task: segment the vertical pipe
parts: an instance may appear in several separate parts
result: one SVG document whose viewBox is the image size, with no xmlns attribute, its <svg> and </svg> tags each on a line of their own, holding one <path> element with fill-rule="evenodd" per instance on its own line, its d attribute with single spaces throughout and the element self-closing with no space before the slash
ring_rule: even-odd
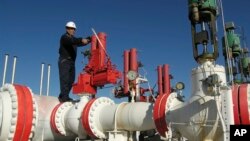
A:
<svg viewBox="0 0 250 141">
<path fill-rule="evenodd" d="M 13 64 L 12 75 L 11 84 L 15 83 L 14 82 L 15 74 L 16 64 L 17 56 L 14 56 Z"/>
<path fill-rule="evenodd" d="M 5 83 L 6 75 L 7 66 L 8 62 L 8 59 L 9 55 L 7 54 L 5 54 L 5 59 L 4 70 L 3 74 L 2 87 Z"/>
<path fill-rule="evenodd" d="M 91 51 L 92 53 L 95 49 L 96 51 L 97 41 L 96 36 L 92 36 L 91 39 Z"/>
<path fill-rule="evenodd" d="M 127 74 L 129 70 L 129 51 L 125 50 L 127 51 L 124 51 L 124 76 L 123 74 L 124 80 L 124 92 L 122 93 L 127 94 L 129 90 L 129 84 L 127 76 Z"/>
<path fill-rule="evenodd" d="M 203 22 L 202 21 L 201 26 L 202 31 L 206 31 L 206 29 L 205 22 Z M 202 52 L 207 53 L 207 43 L 204 42 L 203 44 L 204 48 L 204 51 Z"/>
<path fill-rule="evenodd" d="M 132 70 L 138 72 L 138 68 L 137 53 L 136 48 L 133 48 L 131 49 L 130 50 L 129 65 L 129 70 Z"/>
<path fill-rule="evenodd" d="M 40 86 L 40 92 L 39 93 L 41 97 L 42 93 L 43 81 L 44 67 L 44 63 L 42 63 L 41 66 L 41 73 Z"/>
<path fill-rule="evenodd" d="M 47 90 L 46 95 L 49 96 L 49 92 L 50 82 L 50 72 L 51 66 L 52 65 L 48 64 L 48 72 L 47 76 L 48 74 L 47 79 Z"/>
<path fill-rule="evenodd" d="M 96 56 L 97 42 L 97 36 L 92 36 L 91 39 L 91 46 L 90 53 L 88 57 L 89 63 L 87 65 L 88 67 L 86 68 L 93 68 L 93 66 L 97 66 L 98 64 L 96 62 Z"/>
<path fill-rule="evenodd" d="M 163 93 L 166 94 L 170 94 L 170 83 L 169 70 L 169 66 L 166 64 L 164 64 L 163 67 Z"/>
<path fill-rule="evenodd" d="M 163 80 L 162 71 L 162 65 L 160 65 L 157 67 L 158 77 L 158 95 L 162 95 L 163 93 L 163 86 L 162 88 L 163 84 L 162 78 Z"/>
<path fill-rule="evenodd" d="M 138 68 L 137 53 L 136 48 L 132 48 L 131 50 L 130 48 L 129 63 L 129 70 L 131 70 L 137 72 L 138 72 Z M 136 92 L 135 94 L 136 101 L 139 101 L 140 93 L 137 93 L 138 91 L 140 91 L 135 89 L 138 88 L 137 83 L 136 85 L 136 80 L 133 80 L 132 83 L 133 88 L 135 91 Z"/>
<path fill-rule="evenodd" d="M 102 32 L 100 32 L 99 34 L 98 32 L 98 36 L 99 38 L 101 43 L 98 42 L 98 49 L 100 54 L 99 63 L 99 67 L 101 67 L 101 68 L 105 66 L 106 60 L 106 54 L 107 56 L 106 49 L 106 34 Z"/>
</svg>

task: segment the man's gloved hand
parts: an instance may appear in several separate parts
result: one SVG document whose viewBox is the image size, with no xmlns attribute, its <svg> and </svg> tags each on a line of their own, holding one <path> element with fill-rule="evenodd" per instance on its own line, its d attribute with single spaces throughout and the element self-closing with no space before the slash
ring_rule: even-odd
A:
<svg viewBox="0 0 250 141">
<path fill-rule="evenodd" d="M 91 36 L 89 36 L 85 38 L 89 41 L 87 42 L 91 42 Z"/>
<path fill-rule="evenodd" d="M 86 45 L 90 43 L 91 41 L 91 36 L 89 36 L 85 38 L 82 38 L 82 41 L 83 45 Z"/>
</svg>

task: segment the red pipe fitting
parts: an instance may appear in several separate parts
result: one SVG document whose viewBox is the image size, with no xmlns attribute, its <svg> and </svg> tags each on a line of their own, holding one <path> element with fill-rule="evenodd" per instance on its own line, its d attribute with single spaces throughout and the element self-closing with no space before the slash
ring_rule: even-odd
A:
<svg viewBox="0 0 250 141">
<path fill-rule="evenodd" d="M 125 50 L 127 51 L 124 51 L 124 72 L 123 76 L 124 82 L 124 89 L 123 93 L 126 94 L 128 94 L 129 90 L 129 82 L 127 76 L 127 74 L 129 70 L 129 51 Z"/>
<path fill-rule="evenodd" d="M 163 92 L 164 94 L 168 94 L 169 95 L 171 91 L 170 84 L 169 69 L 169 65 L 165 64 L 164 66 L 163 64 Z"/>
<path fill-rule="evenodd" d="M 163 80 L 162 71 L 162 67 L 160 64 L 157 68 L 158 76 L 158 95 L 162 95 L 163 93 L 163 86 L 162 88 L 163 84 Z"/>
</svg>

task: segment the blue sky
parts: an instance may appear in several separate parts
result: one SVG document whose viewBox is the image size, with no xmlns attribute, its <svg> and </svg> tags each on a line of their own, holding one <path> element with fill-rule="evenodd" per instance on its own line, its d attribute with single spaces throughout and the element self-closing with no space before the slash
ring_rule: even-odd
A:
<svg viewBox="0 0 250 141">
<path fill-rule="evenodd" d="M 132 48 L 137 48 L 139 53 L 137 58 L 142 62 L 147 73 L 147 77 L 152 87 L 156 83 L 157 75 L 156 69 L 157 65 L 165 64 L 169 64 L 171 74 L 175 77 L 172 81 L 172 85 L 179 81 L 185 82 L 186 86 L 184 93 L 187 97 L 191 93 L 191 69 L 197 66 L 193 58 L 190 27 L 190 23 L 188 19 L 188 11 L 187 0 L 122 0 L 76 0 L 72 1 L 46 0 L 41 1 L 29 0 L 0 0 L 0 44 L 0 76 L 2 84 L 2 79 L 4 59 L 4 54 L 9 53 L 8 71 L 6 81 L 10 83 L 13 56 L 18 56 L 16 70 L 15 83 L 22 84 L 30 87 L 34 93 L 39 93 L 41 63 L 45 62 L 44 94 L 46 91 L 46 74 L 47 64 L 51 64 L 51 68 L 50 95 L 57 96 L 59 93 L 59 83 L 57 63 L 59 43 L 60 36 L 65 32 L 64 26 L 67 21 L 72 20 L 76 23 L 77 27 L 76 37 L 85 37 L 93 34 L 90 28 L 94 28 L 98 32 L 105 32 L 107 35 L 107 49 L 112 61 L 121 72 L 123 68 L 123 59 L 122 57 L 123 51 Z M 244 27 L 246 36 L 250 35 L 250 23 L 249 10 L 250 2 L 246 0 L 232 1 L 234 0 L 223 0 L 225 21 L 233 21 L 238 25 Z M 78 55 L 76 63 L 77 74 L 80 73 L 87 61 L 80 53 L 91 46 L 89 45 L 78 49 Z M 99 90 L 98 96 L 112 96 L 111 89 Z M 222 28 L 221 17 L 218 17 L 218 22 L 219 40 L 222 36 Z M 220 57 L 217 62 L 223 65 L 223 57 L 221 51 L 221 42 L 219 42 L 220 46 Z M 246 39 L 249 42 L 250 37 Z"/>
</svg>

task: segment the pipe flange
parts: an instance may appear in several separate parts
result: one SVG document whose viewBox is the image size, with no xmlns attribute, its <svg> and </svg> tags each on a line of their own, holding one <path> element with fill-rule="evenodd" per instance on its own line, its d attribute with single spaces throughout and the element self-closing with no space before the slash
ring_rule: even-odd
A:
<svg viewBox="0 0 250 141">
<path fill-rule="evenodd" d="M 99 116 L 101 109 L 105 106 L 114 105 L 115 103 L 111 99 L 104 97 L 100 97 L 102 98 L 94 99 L 90 100 L 86 105 L 83 111 L 82 116 L 82 123 L 84 128 L 88 134 L 89 135 L 94 138 L 100 138 L 102 139 L 107 138 L 104 132 L 103 131 L 101 126 L 99 122 Z"/>
<path fill-rule="evenodd" d="M 8 91 L 11 99 L 12 104 L 11 105 L 11 120 L 10 118 L 11 123 L 9 132 L 8 137 L 8 141 L 9 141 L 13 140 L 14 136 L 14 134 L 16 127 L 17 122 L 18 106 L 17 97 L 16 92 L 17 94 L 15 87 L 13 85 L 9 84 L 5 84 L 2 88 L 1 86 L 0 92 L 3 92 Z"/>
<path fill-rule="evenodd" d="M 18 99 L 18 103 L 23 106 L 25 118 L 23 119 L 25 123 L 23 126 L 23 131 L 22 133 L 18 133 L 22 136 L 21 140 L 31 140 L 33 137 L 34 132 L 36 123 L 33 122 L 37 119 L 36 115 L 37 107 L 35 106 L 35 102 L 33 96 L 33 94 L 29 88 L 25 86 L 14 84 L 15 87 L 18 92 L 18 98 L 23 97 L 21 98 L 25 100 L 22 100 Z M 16 138 L 20 138 L 20 136 L 18 135 L 16 135 Z M 19 114 L 18 114 L 19 116 L 21 115 Z"/>
<path fill-rule="evenodd" d="M 50 120 L 50 125 L 54 132 L 59 134 L 60 133 L 57 128 L 55 121 L 55 115 L 58 109 L 62 103 L 60 103 L 56 105 L 53 109 L 51 113 Z"/>
<path fill-rule="evenodd" d="M 247 91 L 247 95 L 248 109 L 249 116 L 250 118 L 250 92 L 249 94 L 250 90 L 250 85 L 248 85 Z M 250 119 L 249 119 L 249 120 L 250 120 Z"/>
<path fill-rule="evenodd" d="M 72 102 L 65 102 L 61 104 L 58 108 L 55 114 L 55 125 L 57 129 L 61 135 L 67 136 L 68 134 L 65 128 L 64 119 L 64 117 L 67 111 L 73 106 Z"/>
<path fill-rule="evenodd" d="M 239 85 L 233 85 L 232 88 L 232 99 L 233 103 L 234 107 L 233 105 L 234 119 L 234 124 L 238 125 L 240 124 L 240 120 L 239 107 L 238 108 L 239 104 L 239 99 L 238 95 L 239 89 Z"/>
<path fill-rule="evenodd" d="M 34 129 L 36 124 L 34 121 L 36 118 L 35 114 L 36 116 L 37 107 L 34 106 L 35 100 L 34 102 L 32 91 L 31 93 L 30 89 L 25 86 L 14 84 L 16 85 L 9 84 L 5 84 L 1 89 L 0 91 L 8 91 L 10 96 L 11 102 L 11 120 L 10 118 L 11 124 L 9 130 L 10 130 L 8 136 L 8 140 L 14 140 L 18 139 L 25 140 L 31 140 L 33 136 Z"/>
<path fill-rule="evenodd" d="M 164 133 L 168 132 L 168 125 L 165 119 L 166 114 L 165 114 L 167 110 L 166 107 L 167 109 L 166 103 L 167 105 L 167 100 L 169 96 L 169 94 L 164 94 L 162 95 L 161 95 L 156 99 L 153 110 L 153 118 L 156 128 L 156 129 L 158 132 L 162 137 L 166 137 L 166 134 Z"/>
<path fill-rule="evenodd" d="M 167 99 L 167 105 L 165 110 L 167 113 L 170 109 L 171 111 L 173 101 L 177 98 L 177 93 L 171 93 Z"/>
<path fill-rule="evenodd" d="M 249 88 L 248 89 L 249 85 L 250 84 L 241 84 L 240 86 L 239 93 L 238 98 L 239 96 L 239 109 L 241 124 L 250 124 L 249 115 L 249 102 L 248 100 L 249 96 L 248 92 Z"/>
<path fill-rule="evenodd" d="M 38 110 L 38 106 L 36 101 L 34 97 L 33 98 L 32 96 L 33 108 L 33 114 L 32 125 L 31 132 L 29 138 L 30 139 L 32 139 L 34 137 L 35 131 L 36 126 L 37 126 L 39 114 Z M 28 87 L 29 90 L 32 95 L 33 97 L 33 94 L 32 90 Z"/>
</svg>

